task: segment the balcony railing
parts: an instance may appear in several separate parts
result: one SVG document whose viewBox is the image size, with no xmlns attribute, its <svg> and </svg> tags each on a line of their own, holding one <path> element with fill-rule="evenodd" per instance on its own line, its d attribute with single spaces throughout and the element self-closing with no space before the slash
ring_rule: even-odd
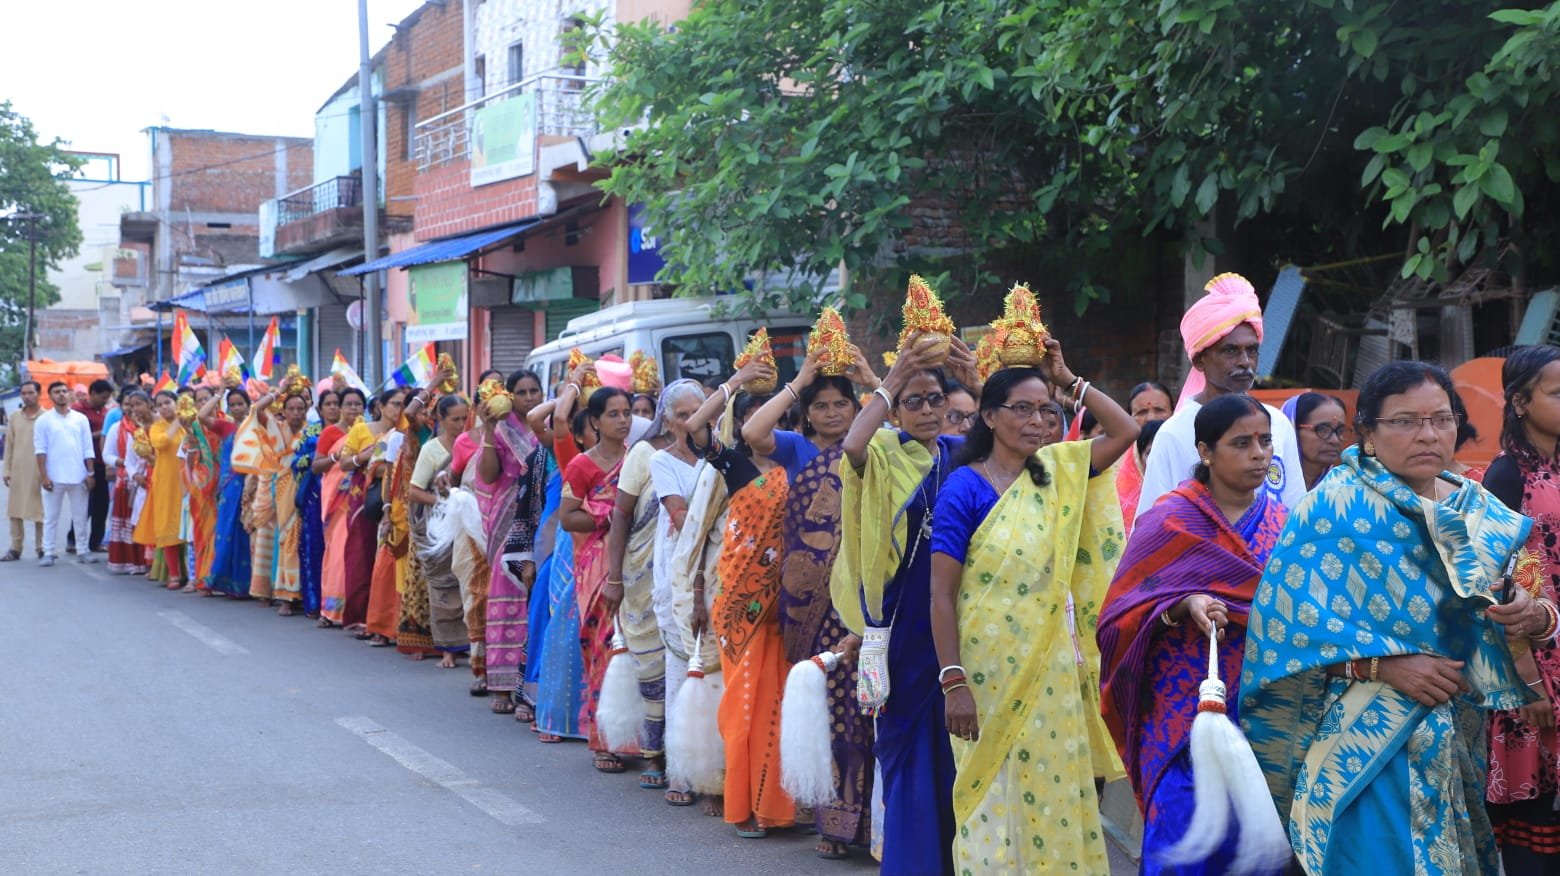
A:
<svg viewBox="0 0 1560 876">
<path fill-rule="evenodd" d="M 537 105 L 536 130 L 537 135 L 587 136 L 596 132 L 594 116 L 584 99 L 585 91 L 598 80 L 564 70 L 535 75 L 494 93 L 421 122 L 416 127 L 415 153 L 419 171 L 423 172 L 469 156 L 471 121 L 474 112 L 484 106 L 532 92 L 536 93 Z"/>
<path fill-rule="evenodd" d="M 361 206 L 362 190 L 360 177 L 354 176 L 338 176 L 286 195 L 278 201 L 277 225 L 283 225 L 302 220 L 337 208 L 355 208 Z"/>
</svg>

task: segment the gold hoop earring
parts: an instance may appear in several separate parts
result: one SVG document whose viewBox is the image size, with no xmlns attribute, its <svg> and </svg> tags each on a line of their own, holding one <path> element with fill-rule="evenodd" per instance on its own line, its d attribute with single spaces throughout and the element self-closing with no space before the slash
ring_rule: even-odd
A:
<svg viewBox="0 0 1560 876">
<path fill-rule="evenodd" d="M 1375 449 L 1373 443 L 1367 439 L 1363 447 L 1363 451 L 1366 455 L 1375 456 Z"/>
</svg>

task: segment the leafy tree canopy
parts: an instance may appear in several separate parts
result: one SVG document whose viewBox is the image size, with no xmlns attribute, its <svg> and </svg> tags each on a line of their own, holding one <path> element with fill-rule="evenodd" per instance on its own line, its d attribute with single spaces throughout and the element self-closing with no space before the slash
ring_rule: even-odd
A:
<svg viewBox="0 0 1560 876">
<path fill-rule="evenodd" d="M 31 121 L 6 102 L 0 102 L 0 362 L 20 362 L 25 352 L 23 324 L 28 303 L 30 234 L 36 229 L 36 310 L 41 310 L 59 300 L 58 289 L 47 280 L 47 271 L 57 268 L 59 261 L 77 254 L 83 238 L 77 222 L 78 202 L 63 180 L 81 166 L 81 160 L 65 152 L 63 141 L 40 142 Z M 37 214 L 36 222 L 12 217 L 16 214 Z"/>
<path fill-rule="evenodd" d="M 1401 252 L 1403 274 L 1440 279 L 1492 254 L 1507 239 L 1537 265 L 1530 241 L 1552 238 L 1557 222 L 1552 194 L 1560 172 L 1560 130 L 1551 60 L 1560 44 L 1560 2 L 1517 8 L 1488 0 L 1430 0 L 1416 4 L 1362 0 L 971 0 L 912 5 L 851 0 L 704 0 L 673 30 L 655 22 L 624 24 L 601 36 L 611 73 L 596 100 L 605 125 L 634 129 L 603 188 L 646 205 L 670 265 L 661 279 L 697 291 L 735 289 L 754 272 L 791 273 L 807 280 L 793 295 L 805 299 L 832 268 L 900 270 L 919 254 L 902 245 L 915 201 L 940 194 L 960 205 L 970 287 L 984 280 L 979 267 L 1004 252 L 1044 246 L 1074 254 L 1062 278 L 1079 309 L 1110 294 L 1112 256 L 1152 235 L 1217 254 L 1235 238 L 1248 259 L 1314 262 Z"/>
</svg>

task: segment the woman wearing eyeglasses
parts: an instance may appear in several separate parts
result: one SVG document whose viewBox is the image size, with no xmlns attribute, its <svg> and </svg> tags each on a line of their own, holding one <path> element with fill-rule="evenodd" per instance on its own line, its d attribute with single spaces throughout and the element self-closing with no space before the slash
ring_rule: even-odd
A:
<svg viewBox="0 0 1560 876">
<path fill-rule="evenodd" d="M 934 344 L 921 345 L 919 333 L 912 333 L 877 392 L 870 397 L 842 443 L 848 464 L 841 467 L 843 505 L 854 512 L 845 516 L 831 591 L 844 626 L 865 639 L 858 668 L 857 704 L 875 714 L 875 752 L 881 771 L 884 809 L 882 873 L 952 873 L 954 759 L 947 734 L 935 652 L 925 646 L 931 636 L 930 589 L 932 509 L 965 439 L 941 434 L 950 402 L 950 379 L 927 363 Z M 878 428 L 890 416 L 899 428 Z"/>
<path fill-rule="evenodd" d="M 979 414 L 956 469 L 937 495 L 931 546 L 931 624 L 957 773 L 953 792 L 955 865 L 963 871 L 1028 873 L 1052 870 L 1103 873 L 1109 870 L 1095 787 L 1096 777 L 1117 778 L 1124 774 L 1100 715 L 1098 656 L 1094 635 L 1098 612 L 1122 550 L 1121 514 L 1112 477 L 1098 477 L 1128 450 L 1140 430 L 1127 411 L 1066 367 L 1059 342 L 1051 339 L 1042 367 L 999 370 L 983 387 Z M 1045 445 L 1042 413 L 1051 399 L 1050 386 L 1064 387 L 1072 401 L 1087 404 L 1106 431 L 1102 438 Z"/>
<path fill-rule="evenodd" d="M 946 394 L 948 402 L 944 416 L 943 435 L 960 436 L 967 434 L 977 415 L 977 397 L 970 389 L 959 383 L 950 380 Z"/>
<path fill-rule="evenodd" d="M 1282 410 L 1294 425 L 1297 433 L 1302 469 L 1306 490 L 1313 491 L 1324 475 L 1340 462 L 1343 448 L 1352 441 L 1352 433 L 1346 421 L 1346 408 L 1341 399 L 1315 392 L 1306 392 L 1292 398 L 1285 403 Z"/>
<path fill-rule="evenodd" d="M 1295 506 L 1260 582 L 1249 621 L 1239 714 L 1305 872 L 1318 876 L 1347 873 L 1400 874 L 1497 873 L 1501 863 L 1484 806 L 1487 709 L 1517 709 L 1536 698 L 1515 669 L 1509 639 L 1550 641 L 1560 623 L 1560 609 L 1501 581 L 1508 561 L 1526 540 L 1531 524 L 1474 483 L 1448 472 L 1458 427 L 1451 379 L 1438 365 L 1397 361 L 1373 373 L 1361 391 L 1355 423 L 1365 443 L 1343 451 L 1341 464 Z"/>
</svg>

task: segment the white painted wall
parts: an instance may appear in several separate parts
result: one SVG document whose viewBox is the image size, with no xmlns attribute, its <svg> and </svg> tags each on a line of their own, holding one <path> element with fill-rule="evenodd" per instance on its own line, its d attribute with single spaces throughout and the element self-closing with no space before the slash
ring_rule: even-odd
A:
<svg viewBox="0 0 1560 876">
<path fill-rule="evenodd" d="M 95 180 L 72 180 L 67 184 L 79 202 L 77 221 L 84 239 L 77 256 L 61 262 L 58 270 L 48 272 L 48 279 L 60 288 L 61 300 L 55 307 L 67 309 L 94 310 L 98 308 L 98 284 L 101 274 L 86 267 L 100 262 L 103 247 L 118 245 L 121 213 L 142 209 L 142 184 Z M 146 206 L 150 208 L 150 193 L 148 189 Z"/>
<path fill-rule="evenodd" d="M 610 25 L 616 4 L 610 0 L 485 0 L 476 8 L 475 51 L 486 59 L 485 94 L 492 94 L 510 84 L 508 64 L 508 47 L 519 40 L 525 45 L 523 78 L 559 68 L 563 54 L 559 37 L 569 18 L 579 14 L 595 14 L 604 10 Z M 602 72 L 592 67 L 585 72 L 588 77 L 598 77 Z"/>
</svg>

